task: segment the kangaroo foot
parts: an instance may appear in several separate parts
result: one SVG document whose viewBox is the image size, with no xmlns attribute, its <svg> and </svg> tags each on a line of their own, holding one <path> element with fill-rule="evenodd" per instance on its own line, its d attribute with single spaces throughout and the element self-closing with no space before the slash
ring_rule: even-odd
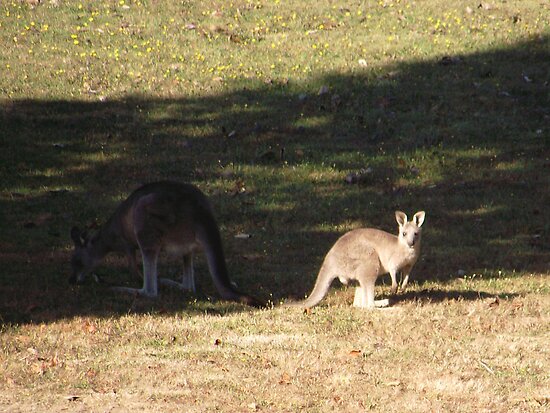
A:
<svg viewBox="0 0 550 413">
<path fill-rule="evenodd" d="M 156 298 L 158 294 L 152 291 L 148 291 L 143 288 L 140 289 L 127 287 L 111 287 L 110 290 L 118 292 L 121 292 L 131 294 L 148 298 Z"/>
</svg>

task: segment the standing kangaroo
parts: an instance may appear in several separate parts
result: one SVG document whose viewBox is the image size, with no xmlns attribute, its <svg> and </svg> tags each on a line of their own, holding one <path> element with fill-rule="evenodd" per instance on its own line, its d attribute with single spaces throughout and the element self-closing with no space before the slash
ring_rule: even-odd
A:
<svg viewBox="0 0 550 413">
<path fill-rule="evenodd" d="M 193 264 L 193 254 L 200 249 L 205 252 L 210 272 L 217 289 L 222 298 L 253 306 L 263 306 L 259 301 L 235 290 L 230 281 L 225 261 L 220 233 L 207 198 L 198 188 L 193 185 L 167 181 L 145 184 L 135 191 L 119 205 L 107 222 L 92 236 L 88 236 L 76 227 L 72 228 L 71 235 L 75 248 L 71 260 L 72 270 L 71 283 L 81 283 L 93 270 L 109 252 L 120 252 L 126 254 L 131 271 L 139 275 L 139 271 L 136 259 L 136 250 L 141 250 L 143 265 L 143 285 L 141 289 L 121 287 L 113 287 L 118 291 L 137 293 L 149 297 L 158 296 L 157 263 L 160 251 L 164 249 L 184 257 L 183 277 L 181 283 L 161 278 L 162 283 L 195 292 Z"/>
<path fill-rule="evenodd" d="M 399 229 L 398 236 L 376 229 L 366 228 L 353 230 L 340 237 L 327 254 L 322 265 L 312 292 L 307 299 L 295 304 L 308 308 L 315 306 L 324 298 L 333 280 L 337 277 L 343 284 L 347 284 L 350 280 L 357 280 L 361 287 L 358 291 L 360 295 L 354 304 L 362 308 L 384 307 L 390 304 L 388 300 L 374 301 L 375 280 L 381 275 L 389 273 L 392 281 L 391 293 L 395 294 L 398 288 L 397 279 L 397 273 L 401 271 L 404 276 L 402 284 L 402 290 L 406 288 L 410 273 L 419 256 L 420 251 L 421 227 L 425 218 L 425 211 L 420 211 L 415 214 L 412 221 L 408 221 L 405 213 L 396 210 L 395 214 Z"/>
</svg>

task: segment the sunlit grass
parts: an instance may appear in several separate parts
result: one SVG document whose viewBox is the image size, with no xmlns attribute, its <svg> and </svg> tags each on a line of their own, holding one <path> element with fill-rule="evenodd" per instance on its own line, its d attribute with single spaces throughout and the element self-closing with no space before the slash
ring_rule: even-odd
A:
<svg viewBox="0 0 550 413">
<path fill-rule="evenodd" d="M 237 1 L 212 7 L 210 3 L 155 5 L 131 2 L 67 3 L 44 4 L 32 9 L 23 2 L 7 2 L 3 4 L 2 39 L 11 45 L 3 59 L 2 68 L 6 75 L 5 91 L 10 97 L 25 96 L 31 83 L 35 95 L 52 96 L 60 93 L 92 99 L 98 95 L 115 97 L 123 93 L 185 93 L 230 87 L 231 81 L 242 79 L 260 80 L 287 79 L 302 81 L 324 71 L 360 72 L 366 70 L 358 63 L 362 59 L 370 70 L 395 61 L 430 58 L 447 54 L 458 55 L 539 34 L 548 26 L 548 18 L 543 9 L 538 13 L 527 4 L 473 7 L 467 2 L 452 3 L 434 2 L 422 6 L 406 1 L 372 2 L 337 6 L 331 2 L 316 2 L 315 7 L 305 7 L 299 2 L 252 2 Z M 24 62 L 23 71 L 16 62 Z M 7 80 L 25 79 L 25 83 Z"/>
</svg>

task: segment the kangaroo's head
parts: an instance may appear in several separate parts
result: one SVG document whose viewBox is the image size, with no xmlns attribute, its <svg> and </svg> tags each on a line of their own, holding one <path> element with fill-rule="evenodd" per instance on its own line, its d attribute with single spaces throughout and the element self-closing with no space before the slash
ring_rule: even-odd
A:
<svg viewBox="0 0 550 413">
<path fill-rule="evenodd" d="M 92 272 L 94 268 L 98 265 L 102 258 L 95 247 L 94 237 L 90 236 L 84 231 L 80 231 L 77 227 L 73 227 L 70 234 L 74 244 L 74 250 L 71 259 L 71 266 L 72 272 L 69 281 L 72 284 L 77 283 L 81 283 L 85 280 L 86 276 Z"/>
<path fill-rule="evenodd" d="M 421 211 L 417 212 L 413 217 L 411 221 L 408 221 L 407 215 L 400 211 L 396 211 L 395 214 L 397 223 L 399 224 L 399 233 L 398 237 L 400 243 L 407 246 L 412 249 L 416 248 L 420 245 L 421 235 L 421 227 L 424 221 L 425 217 L 425 212 Z"/>
</svg>

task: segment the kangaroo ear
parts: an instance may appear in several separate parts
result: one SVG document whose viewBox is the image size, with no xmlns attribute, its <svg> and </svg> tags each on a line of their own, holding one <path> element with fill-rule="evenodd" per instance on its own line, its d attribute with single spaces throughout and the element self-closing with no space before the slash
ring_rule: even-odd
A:
<svg viewBox="0 0 550 413">
<path fill-rule="evenodd" d="M 400 211 L 396 211 L 395 214 L 396 220 L 399 225 L 400 226 L 404 226 L 407 222 L 407 215 L 404 213 Z"/>
<path fill-rule="evenodd" d="M 413 222 L 418 226 L 416 227 L 421 227 L 425 219 L 425 213 L 424 211 L 420 211 L 416 213 L 413 218 Z"/>
<path fill-rule="evenodd" d="M 78 227 L 74 226 L 71 230 L 70 234 L 75 246 L 80 247 L 84 246 L 83 245 L 82 235 L 80 229 L 79 231 Z"/>
</svg>

